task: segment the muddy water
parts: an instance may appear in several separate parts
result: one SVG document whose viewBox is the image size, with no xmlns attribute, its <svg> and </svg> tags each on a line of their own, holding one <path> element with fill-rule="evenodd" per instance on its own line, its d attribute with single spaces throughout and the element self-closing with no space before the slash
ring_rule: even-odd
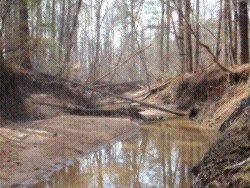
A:
<svg viewBox="0 0 250 188">
<path fill-rule="evenodd" d="M 142 126 L 141 133 L 125 141 L 118 142 L 107 148 L 100 151 L 81 158 L 77 164 L 68 167 L 54 174 L 49 181 L 35 186 L 37 188 L 90 188 L 94 187 L 107 188 L 113 188 L 166 187 L 190 187 L 193 181 L 193 178 L 190 172 L 191 167 L 199 160 L 207 149 L 214 137 L 215 133 L 210 130 L 197 129 L 192 123 L 185 121 L 174 120 L 159 124 Z"/>
</svg>

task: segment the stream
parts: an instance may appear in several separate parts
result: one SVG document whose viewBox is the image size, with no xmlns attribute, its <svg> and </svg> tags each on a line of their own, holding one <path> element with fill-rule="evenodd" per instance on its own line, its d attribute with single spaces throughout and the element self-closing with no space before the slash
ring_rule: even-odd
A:
<svg viewBox="0 0 250 188">
<path fill-rule="evenodd" d="M 94 187 L 105 188 L 128 188 L 132 187 L 136 188 L 145 187 L 190 187 L 194 179 L 190 171 L 191 169 L 202 157 L 215 137 L 215 131 L 197 127 L 196 123 L 186 120 L 173 119 L 164 122 L 156 123 L 152 125 L 142 125 L 140 133 L 126 140 L 115 143 L 109 147 L 83 157 L 78 159 L 76 164 L 67 167 L 53 174 L 49 181 L 35 185 L 34 187 L 39 188 L 90 188 Z"/>
</svg>

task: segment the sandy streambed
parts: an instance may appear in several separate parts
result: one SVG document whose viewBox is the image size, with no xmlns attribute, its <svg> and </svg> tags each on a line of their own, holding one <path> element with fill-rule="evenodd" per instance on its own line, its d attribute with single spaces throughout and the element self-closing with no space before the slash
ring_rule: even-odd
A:
<svg viewBox="0 0 250 188">
<path fill-rule="evenodd" d="M 38 180 L 42 180 L 49 174 L 58 168 L 64 166 L 67 162 L 85 154 L 95 151 L 114 142 L 114 141 L 123 139 L 136 133 L 139 131 L 139 127 L 128 119 L 92 117 L 72 116 L 62 116 L 51 119 L 33 122 L 32 123 L 20 124 L 5 126 L 0 128 L 0 187 L 28 187 L 33 184 Z"/>
</svg>

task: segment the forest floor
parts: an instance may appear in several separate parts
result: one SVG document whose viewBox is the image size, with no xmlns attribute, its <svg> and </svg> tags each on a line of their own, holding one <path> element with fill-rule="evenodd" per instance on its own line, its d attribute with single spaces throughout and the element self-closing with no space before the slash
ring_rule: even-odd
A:
<svg viewBox="0 0 250 188">
<path fill-rule="evenodd" d="M 46 120 L 36 121 L 30 123 L 20 124 L 16 124 L 0 127 L 0 187 L 28 187 L 40 180 L 40 181 L 47 177 L 56 170 L 77 157 L 100 149 L 118 140 L 124 139 L 138 132 L 138 127 L 128 119 L 112 118 L 106 118 L 74 116 L 67 116 L 61 116 Z"/>
</svg>

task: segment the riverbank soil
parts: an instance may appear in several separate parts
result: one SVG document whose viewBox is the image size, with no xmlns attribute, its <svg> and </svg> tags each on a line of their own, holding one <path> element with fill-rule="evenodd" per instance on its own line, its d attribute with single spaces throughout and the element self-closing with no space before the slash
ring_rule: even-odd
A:
<svg viewBox="0 0 250 188">
<path fill-rule="evenodd" d="M 193 168 L 193 172 L 197 177 L 194 187 L 204 187 L 208 185 L 212 187 L 250 187 L 250 123 L 249 114 L 244 114 L 237 123 L 234 123 L 226 132 L 222 134 L 216 142 L 204 156 L 201 162 Z"/>
<path fill-rule="evenodd" d="M 0 187 L 18 187 L 27 186 L 36 183 L 36 180 L 41 180 L 59 167 L 64 165 L 67 161 L 99 149 L 112 143 L 116 140 L 120 140 L 138 132 L 138 127 L 128 119 L 92 117 L 70 116 L 68 115 L 40 121 L 35 121 L 31 123 L 20 124 L 16 124 L 0 127 Z"/>
<path fill-rule="evenodd" d="M 249 101 L 250 96 L 249 65 L 244 65 L 234 67 L 236 74 L 232 74 L 224 72 L 217 68 L 211 67 L 210 69 L 192 74 L 187 74 L 180 76 L 174 77 L 164 82 L 167 83 L 164 88 L 159 89 L 156 94 L 149 96 L 147 100 L 154 100 L 154 98 L 161 100 L 165 103 L 174 102 L 181 109 L 189 109 L 198 104 L 199 110 L 197 115 L 193 119 L 201 124 L 205 127 L 211 127 L 221 131 L 221 126 L 226 124 L 227 126 L 224 133 L 219 137 L 211 147 L 209 151 L 194 168 L 193 171 L 196 176 L 196 183 L 193 187 L 205 187 L 211 185 L 211 187 L 250 187 L 250 172 L 249 164 L 250 150 L 250 122 L 249 107 L 245 109 L 244 101 Z M 240 107 L 244 105 L 244 109 Z"/>
</svg>

